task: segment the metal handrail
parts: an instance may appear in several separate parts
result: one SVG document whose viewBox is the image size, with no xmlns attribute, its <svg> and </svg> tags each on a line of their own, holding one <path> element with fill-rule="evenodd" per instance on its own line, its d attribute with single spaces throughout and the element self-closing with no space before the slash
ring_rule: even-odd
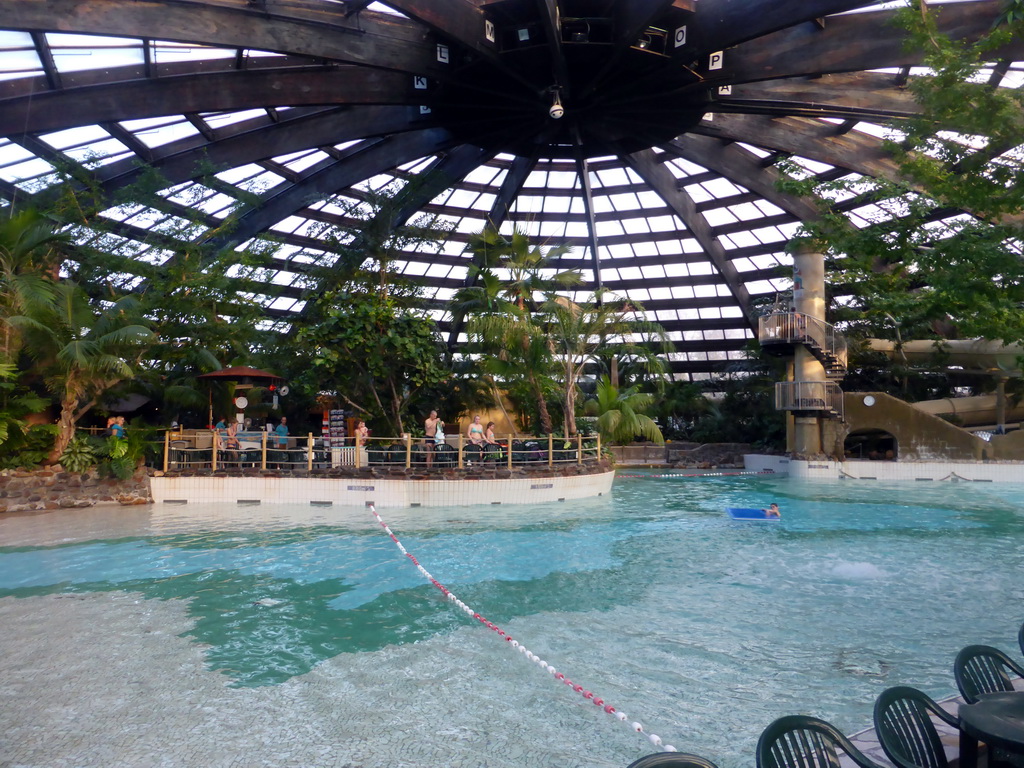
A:
<svg viewBox="0 0 1024 768">
<path fill-rule="evenodd" d="M 846 338 L 829 323 L 804 313 L 796 312 L 780 312 L 762 316 L 759 320 L 758 337 L 761 344 L 782 343 L 792 343 L 803 344 L 820 350 L 845 370 L 848 358 L 848 346 Z"/>
<path fill-rule="evenodd" d="M 842 389 L 833 381 L 793 381 L 791 382 L 777 382 L 775 386 L 775 406 L 777 410 L 829 412 L 843 419 L 844 411 Z"/>
</svg>

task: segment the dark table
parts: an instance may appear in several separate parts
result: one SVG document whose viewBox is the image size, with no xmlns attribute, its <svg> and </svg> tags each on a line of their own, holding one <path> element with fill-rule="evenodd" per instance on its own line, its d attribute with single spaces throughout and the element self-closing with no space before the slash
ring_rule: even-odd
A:
<svg viewBox="0 0 1024 768">
<path fill-rule="evenodd" d="M 959 707 L 960 729 L 960 768 L 976 768 L 978 760 L 978 741 L 986 743 L 990 749 L 997 748 L 1017 754 L 1024 754 L 1024 690 L 980 695 L 978 703 L 970 705 L 963 705 Z"/>
</svg>

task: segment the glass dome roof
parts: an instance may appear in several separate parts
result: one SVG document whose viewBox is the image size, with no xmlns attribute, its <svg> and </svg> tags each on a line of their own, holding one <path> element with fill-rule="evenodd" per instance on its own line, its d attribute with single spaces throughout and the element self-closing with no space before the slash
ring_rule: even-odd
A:
<svg viewBox="0 0 1024 768">
<path fill-rule="evenodd" d="M 755 307 L 789 288 L 791 260 L 783 249 L 802 221 L 817 214 L 816 201 L 784 194 L 775 187 L 785 158 L 822 177 L 893 175 L 895 168 L 883 151 L 884 125 L 918 110 L 904 85 L 921 60 L 901 45 L 901 31 L 889 22 L 897 3 L 830 0 L 397 0 L 383 4 L 326 0 L 148 0 L 144 3 L 6 0 L 0 6 L 0 200 L 20 205 L 47 201 L 66 174 L 115 197 L 156 170 L 162 187 L 157 205 L 119 204 L 104 211 L 107 232 L 76 231 L 83 243 L 96 238 L 126 256 L 121 286 L 137 281 L 132 264 L 164 265 L 193 241 L 237 250 L 268 235 L 278 246 L 263 255 L 250 298 L 264 307 L 269 326 L 284 330 L 305 305 L 309 264 L 332 263 L 319 234 L 325 225 L 344 223 L 346 204 L 370 190 L 432 172 L 405 201 L 398 220 L 432 212 L 452 227 L 450 237 L 437 249 L 403 253 L 397 268 L 423 287 L 425 300 L 454 347 L 464 340 L 447 302 L 471 277 L 467 239 L 490 222 L 504 232 L 524 231 L 538 244 L 572 246 L 556 266 L 582 271 L 581 297 L 600 287 L 639 301 L 676 344 L 671 367 L 679 374 L 700 379 L 738 365 L 753 334 Z M 937 5 L 940 27 L 959 37 L 985 33 L 1002 10 L 998 0 L 968 0 Z M 990 71 L 992 84 L 1020 87 L 1022 51 L 1006 51 Z"/>
</svg>

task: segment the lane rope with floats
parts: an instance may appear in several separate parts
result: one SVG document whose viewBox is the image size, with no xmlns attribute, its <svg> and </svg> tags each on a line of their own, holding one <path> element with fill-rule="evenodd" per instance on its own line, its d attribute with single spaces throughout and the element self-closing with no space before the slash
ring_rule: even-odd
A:
<svg viewBox="0 0 1024 768">
<path fill-rule="evenodd" d="M 378 513 L 372 503 L 367 506 L 378 522 L 398 548 L 416 567 L 421 574 L 449 600 L 465 613 L 502 637 L 509 645 L 549 674 L 556 680 L 563 683 L 612 717 L 625 724 L 634 731 L 643 735 L 655 746 L 666 752 L 678 752 L 674 746 L 664 744 L 658 735 L 646 732 L 643 725 L 637 721 L 630 722 L 626 713 L 620 711 L 581 685 L 570 680 L 566 675 L 532 652 L 525 646 L 467 605 L 426 570 L 412 553 L 408 551 Z"/>
<path fill-rule="evenodd" d="M 617 474 L 616 477 L 627 478 L 638 478 L 651 479 L 680 477 L 687 478 L 698 478 L 732 476 L 769 475 L 777 474 L 772 470 L 765 471 L 718 472 L 712 473 L 707 472 L 692 474 L 675 473 L 657 474 Z"/>
</svg>

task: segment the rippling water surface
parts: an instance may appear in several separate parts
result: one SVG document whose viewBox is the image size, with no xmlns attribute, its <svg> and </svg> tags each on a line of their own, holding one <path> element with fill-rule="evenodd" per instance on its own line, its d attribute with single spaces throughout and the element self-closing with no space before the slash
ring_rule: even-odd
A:
<svg viewBox="0 0 1024 768">
<path fill-rule="evenodd" d="M 552 505 L 381 511 L 406 548 L 441 582 L 499 627 L 514 623 L 516 637 L 533 651 L 679 748 L 704 754 L 726 768 L 750 765 L 758 733 L 777 715 L 815 713 L 850 731 L 868 726 L 873 698 L 889 685 L 912 684 L 938 697 L 956 692 L 950 665 L 957 650 L 968 643 L 990 643 L 1019 656 L 1015 633 L 1024 614 L 1024 486 L 937 483 L 896 485 L 791 481 L 751 477 L 618 479 L 611 497 Z M 166 505 L 140 509 L 77 511 L 0 517 L 0 597 L 123 590 L 162 600 L 187 600 L 194 625 L 188 636 L 206 647 L 206 663 L 239 687 L 276 685 L 343 653 L 356 665 L 375 663 L 375 654 L 388 646 L 451 636 L 460 628 L 490 633 L 442 600 L 364 509 Z M 495 637 L 490 648 L 494 696 L 536 680 L 537 712 L 523 711 L 522 719 L 541 716 L 546 700 L 574 696 Z M 725 506 L 762 506 L 778 500 L 784 515 L 779 524 L 736 523 L 724 517 Z M 638 739 L 637 735 L 598 727 L 590 718 L 565 737 L 573 742 Z M 438 669 L 458 675 L 459 657 L 451 653 L 437 656 Z"/>
</svg>

